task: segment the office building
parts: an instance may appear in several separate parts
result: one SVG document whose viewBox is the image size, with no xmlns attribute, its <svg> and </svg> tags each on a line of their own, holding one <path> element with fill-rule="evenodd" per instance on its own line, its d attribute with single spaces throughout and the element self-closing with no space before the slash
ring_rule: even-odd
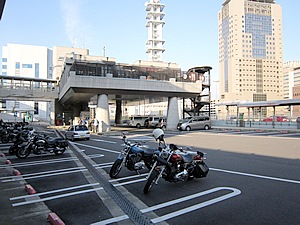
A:
<svg viewBox="0 0 300 225">
<path fill-rule="evenodd" d="M 275 3 L 275 0 L 227 0 L 222 4 L 222 8 L 218 13 L 219 45 L 219 66 L 220 86 L 219 84 L 220 101 L 249 101 L 253 102 L 260 101 L 278 100 L 283 99 L 283 60 L 282 37 L 282 11 L 281 6 Z M 267 111 L 263 111 L 263 116 L 267 115 Z M 223 108 L 222 113 L 227 109 Z M 245 111 L 248 109 L 240 109 Z"/>
<path fill-rule="evenodd" d="M 293 97 L 293 91 L 292 91 L 294 86 L 300 86 L 300 61 L 292 61 L 284 63 L 283 70 L 283 77 L 284 81 L 283 84 L 283 89 L 284 99 L 292 99 Z"/>
<path fill-rule="evenodd" d="M 2 47 L 2 75 L 22 77 L 36 78 L 45 79 L 52 79 L 52 75 L 51 71 L 52 65 L 52 50 L 46 47 L 42 46 L 25 45 L 17 44 L 8 44 Z M 1 111 L 5 112 L 6 110 L 11 109 L 18 114 L 19 117 L 23 118 L 26 114 L 30 113 L 35 119 L 50 120 L 50 106 L 49 102 L 40 102 L 28 101 L 8 100 L 3 99 L 2 104 Z M 35 85 L 39 85 L 37 82 Z"/>
</svg>

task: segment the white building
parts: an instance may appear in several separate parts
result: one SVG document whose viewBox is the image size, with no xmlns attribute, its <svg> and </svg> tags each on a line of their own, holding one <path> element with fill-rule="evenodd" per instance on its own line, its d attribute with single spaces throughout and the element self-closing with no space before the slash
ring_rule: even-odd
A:
<svg viewBox="0 0 300 225">
<path fill-rule="evenodd" d="M 25 45 L 17 44 L 8 44 L 2 47 L 2 75 L 24 77 L 48 79 L 52 79 L 52 50 L 46 47 L 42 46 Z M 19 117 L 23 117 L 27 112 L 32 113 L 34 118 L 41 120 L 50 121 L 50 104 L 47 102 L 41 102 L 10 100 L 2 100 L 1 111 L 7 111 L 7 113 L 13 111 L 17 112 Z"/>
<path fill-rule="evenodd" d="M 165 50 L 163 46 L 164 42 L 165 42 L 162 38 L 162 29 L 165 23 L 163 20 L 165 14 L 163 11 L 165 5 L 160 3 L 160 0 L 149 0 L 151 1 L 145 3 L 146 10 L 147 14 L 146 17 L 147 21 L 146 26 L 148 30 L 148 39 L 146 43 L 146 48 L 147 48 L 146 52 L 148 55 L 148 60 L 151 61 L 162 61 L 162 55 Z"/>
<path fill-rule="evenodd" d="M 293 97 L 293 87 L 296 86 L 300 86 L 300 61 L 292 61 L 284 63 L 283 72 L 284 83 L 283 86 L 284 99 L 292 99 Z"/>
<path fill-rule="evenodd" d="M 257 101 L 278 100 L 283 99 L 283 60 L 282 37 L 282 11 L 281 6 L 275 3 L 275 0 L 225 0 L 220 11 L 218 16 L 219 34 L 219 65 L 220 83 L 219 87 L 220 91 L 220 101 L 243 101 L 247 100 L 253 102 Z M 225 106 L 221 111 L 225 113 Z M 263 115 L 267 114 L 266 110 Z M 241 110 L 247 110 L 246 108 Z"/>
</svg>

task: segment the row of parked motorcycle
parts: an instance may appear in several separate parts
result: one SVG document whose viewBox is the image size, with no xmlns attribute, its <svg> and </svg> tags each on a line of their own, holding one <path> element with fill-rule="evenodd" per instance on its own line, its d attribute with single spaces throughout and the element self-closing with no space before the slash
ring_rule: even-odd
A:
<svg viewBox="0 0 300 225">
<path fill-rule="evenodd" d="M 149 171 L 143 191 L 146 195 L 150 191 L 154 184 L 158 184 L 159 179 L 162 178 L 169 182 L 176 182 L 189 180 L 206 177 L 209 171 L 209 168 L 204 161 L 204 153 L 199 151 L 195 152 L 190 148 L 188 147 L 184 149 L 173 144 L 167 144 L 164 138 L 164 130 L 157 128 L 152 132 L 153 136 L 158 143 L 158 148 L 152 149 L 138 142 L 132 143 L 129 141 L 124 133 L 122 138 L 123 142 L 123 148 L 118 157 L 113 164 L 110 170 L 109 174 L 111 178 L 117 178 L 118 175 L 123 167 L 124 167 L 131 171 L 135 171 L 138 173 L 143 169 L 147 168 Z"/>
<path fill-rule="evenodd" d="M 122 169 L 124 167 L 131 171 L 136 171 L 137 173 L 146 168 L 149 170 L 146 183 L 143 190 L 146 195 L 155 184 L 158 184 L 159 179 L 162 178 L 169 182 L 176 182 L 189 180 L 206 177 L 209 171 L 209 167 L 205 163 L 204 153 L 199 151 L 195 152 L 188 147 L 184 149 L 173 144 L 167 144 L 164 138 L 164 131 L 158 127 L 152 132 L 153 136 L 158 143 L 158 147 L 153 149 L 139 142 L 131 143 L 124 133 L 122 138 L 123 142 L 123 147 L 119 155 L 111 167 L 109 174 L 111 178 L 117 178 L 117 177 Z M 32 153 L 38 155 L 48 152 L 58 155 L 63 154 L 68 146 L 67 140 L 59 137 L 51 137 L 43 133 L 38 133 L 26 123 L 18 123 L 8 124 L 0 120 L 0 138 L 2 143 L 6 143 L 13 142 L 9 149 L 9 155 L 15 155 L 21 159 L 27 158 Z"/>
<path fill-rule="evenodd" d="M 9 149 L 9 155 L 15 155 L 21 159 L 27 158 L 31 153 L 38 155 L 49 152 L 54 154 L 59 155 L 63 154 L 68 146 L 68 142 L 62 138 L 58 137 L 51 137 L 43 133 L 39 133 L 34 130 L 28 123 L 21 122 L 13 123 L 6 123 L 0 120 L 0 138 L 2 143 L 12 143 Z"/>
</svg>

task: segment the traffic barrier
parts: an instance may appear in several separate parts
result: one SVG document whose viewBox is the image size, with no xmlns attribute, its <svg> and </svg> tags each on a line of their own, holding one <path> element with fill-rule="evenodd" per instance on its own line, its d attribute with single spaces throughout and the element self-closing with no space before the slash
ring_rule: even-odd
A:
<svg viewBox="0 0 300 225">
<path fill-rule="evenodd" d="M 10 160 L 6 160 L 6 164 L 12 164 Z"/>
<path fill-rule="evenodd" d="M 65 224 L 56 214 L 52 212 L 52 214 L 51 212 L 48 216 L 48 221 L 53 225 L 65 225 Z"/>
<path fill-rule="evenodd" d="M 21 173 L 16 169 L 14 169 L 13 172 L 14 175 L 17 176 L 21 175 Z"/>
<path fill-rule="evenodd" d="M 36 194 L 36 192 L 34 188 L 29 184 L 25 184 L 25 189 L 27 192 L 27 193 L 31 195 L 32 194 Z"/>
</svg>

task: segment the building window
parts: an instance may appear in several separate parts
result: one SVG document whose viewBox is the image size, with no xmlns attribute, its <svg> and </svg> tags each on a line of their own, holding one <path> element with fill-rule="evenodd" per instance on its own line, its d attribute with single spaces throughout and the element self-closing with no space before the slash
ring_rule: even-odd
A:
<svg viewBox="0 0 300 225">
<path fill-rule="evenodd" d="M 2 62 L 7 62 L 7 58 L 2 58 Z"/>
<path fill-rule="evenodd" d="M 39 63 L 35 63 L 35 78 L 39 78 Z"/>
<path fill-rule="evenodd" d="M 2 69 L 7 69 L 7 65 L 2 65 Z"/>
<path fill-rule="evenodd" d="M 15 68 L 18 69 L 20 69 L 20 62 L 16 62 L 15 64 Z"/>
<path fill-rule="evenodd" d="M 32 64 L 22 64 L 22 68 L 32 68 Z"/>
<path fill-rule="evenodd" d="M 6 100 L 1 100 L 1 108 L 5 109 L 6 107 Z"/>
</svg>

